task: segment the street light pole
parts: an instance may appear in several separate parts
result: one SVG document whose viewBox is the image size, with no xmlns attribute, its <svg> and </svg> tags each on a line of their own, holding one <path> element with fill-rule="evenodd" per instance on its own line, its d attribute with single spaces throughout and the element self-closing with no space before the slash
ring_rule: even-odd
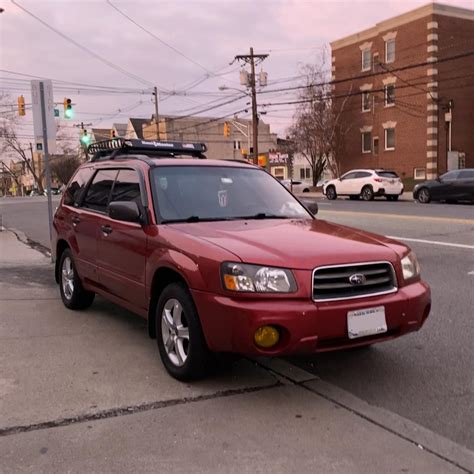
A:
<svg viewBox="0 0 474 474">
<path fill-rule="evenodd" d="M 153 96 L 154 95 L 155 115 L 156 132 L 156 136 L 157 140 L 160 140 L 159 120 L 158 105 L 158 90 L 156 86 L 154 88 Z"/>
</svg>

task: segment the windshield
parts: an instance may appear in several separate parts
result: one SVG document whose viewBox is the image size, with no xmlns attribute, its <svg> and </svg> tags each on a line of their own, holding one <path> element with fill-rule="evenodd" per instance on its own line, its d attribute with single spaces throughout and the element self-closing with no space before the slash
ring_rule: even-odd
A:
<svg viewBox="0 0 474 474">
<path fill-rule="evenodd" d="M 154 190 L 154 202 L 160 222 L 192 222 L 210 220 L 257 219 L 274 218 L 313 218 L 307 210 L 276 180 L 264 171 L 257 168 L 206 166 L 161 166 L 151 170 Z"/>
</svg>

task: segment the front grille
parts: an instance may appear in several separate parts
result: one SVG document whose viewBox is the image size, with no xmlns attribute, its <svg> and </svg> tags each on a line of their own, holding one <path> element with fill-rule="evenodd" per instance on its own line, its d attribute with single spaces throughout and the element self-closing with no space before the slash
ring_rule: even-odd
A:
<svg viewBox="0 0 474 474">
<path fill-rule="evenodd" d="M 395 292 L 397 288 L 395 273 L 392 265 L 388 262 L 375 262 L 371 263 L 363 263 L 346 265 L 328 266 L 316 268 L 313 272 L 313 300 L 318 301 L 326 301 L 344 299 L 359 298 Z"/>
</svg>

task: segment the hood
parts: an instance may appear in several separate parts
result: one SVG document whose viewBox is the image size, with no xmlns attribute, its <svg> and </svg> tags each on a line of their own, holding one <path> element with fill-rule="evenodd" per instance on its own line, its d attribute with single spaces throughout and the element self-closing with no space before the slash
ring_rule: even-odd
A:
<svg viewBox="0 0 474 474">
<path fill-rule="evenodd" d="M 230 221 L 178 224 L 175 228 L 225 249 L 239 257 L 243 262 L 297 269 L 312 269 L 316 266 L 325 265 L 386 260 L 395 263 L 400 255 L 406 252 L 407 247 L 393 240 L 373 234 L 320 220 L 269 220 Z"/>
</svg>

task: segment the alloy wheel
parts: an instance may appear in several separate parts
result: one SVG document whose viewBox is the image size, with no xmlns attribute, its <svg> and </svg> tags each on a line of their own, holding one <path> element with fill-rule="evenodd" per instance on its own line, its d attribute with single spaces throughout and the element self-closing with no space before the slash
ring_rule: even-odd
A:
<svg viewBox="0 0 474 474">
<path fill-rule="evenodd" d="M 430 195 L 428 190 L 424 188 L 420 190 L 418 194 L 418 198 L 419 202 L 424 203 L 428 203 L 430 200 Z"/>
<path fill-rule="evenodd" d="M 180 367 L 184 365 L 188 357 L 189 349 L 189 329 L 181 303 L 176 299 L 169 299 L 165 304 L 162 311 L 161 323 L 163 344 L 167 355 L 169 359 L 175 366 Z"/>
<path fill-rule="evenodd" d="M 69 257 L 66 257 L 63 262 L 61 273 L 61 277 L 63 293 L 66 299 L 70 301 L 73 296 L 74 292 L 74 270 L 73 266 L 72 261 Z"/>
</svg>

